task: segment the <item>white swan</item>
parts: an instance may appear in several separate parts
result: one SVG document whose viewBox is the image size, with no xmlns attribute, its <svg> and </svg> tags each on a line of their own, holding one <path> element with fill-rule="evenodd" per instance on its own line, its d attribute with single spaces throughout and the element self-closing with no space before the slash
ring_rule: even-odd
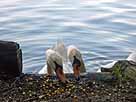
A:
<svg viewBox="0 0 136 102">
<path fill-rule="evenodd" d="M 132 52 L 126 59 L 126 60 L 136 62 L 136 52 Z M 106 65 L 101 66 L 101 67 L 106 68 L 112 68 L 117 61 L 114 61 Z M 101 68 L 100 70 L 99 68 L 97 72 L 101 72 Z"/>
<path fill-rule="evenodd" d="M 63 66 L 62 57 L 55 51 L 51 49 L 48 49 L 46 52 L 47 67 L 47 71 L 48 75 L 53 75 L 54 71 L 55 72 L 57 76 L 60 81 L 65 82 L 66 80 L 66 78 L 63 71 Z"/>
<path fill-rule="evenodd" d="M 82 56 L 79 50 L 79 49 L 72 45 L 68 47 L 67 51 L 67 55 L 72 65 L 75 78 L 78 80 L 79 80 L 80 74 L 81 73 L 87 72 L 86 71 L 85 66 L 83 61 Z"/>
</svg>

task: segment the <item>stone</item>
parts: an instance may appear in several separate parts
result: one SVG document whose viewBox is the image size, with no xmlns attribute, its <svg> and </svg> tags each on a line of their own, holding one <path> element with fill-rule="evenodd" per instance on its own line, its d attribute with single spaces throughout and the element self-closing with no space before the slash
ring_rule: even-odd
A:
<svg viewBox="0 0 136 102">
<path fill-rule="evenodd" d="M 104 72 L 109 72 L 113 74 L 116 78 L 120 78 L 119 77 L 123 79 L 128 79 L 135 80 L 136 82 L 136 62 L 132 61 L 124 60 L 120 60 L 116 62 L 113 66 L 114 67 L 108 68 L 101 68 L 101 71 Z"/>
<path fill-rule="evenodd" d="M 22 72 L 22 50 L 20 48 L 19 44 L 15 42 L 7 41 L 0 41 L 0 79 L 6 79 L 13 78 L 19 76 Z"/>
<path fill-rule="evenodd" d="M 135 80 L 136 82 L 136 62 L 124 60 L 119 60 L 121 61 L 116 62 L 114 66 L 112 67 L 112 71 L 113 75 L 118 76 L 116 77 L 121 77 L 123 79 L 128 79 Z"/>
</svg>

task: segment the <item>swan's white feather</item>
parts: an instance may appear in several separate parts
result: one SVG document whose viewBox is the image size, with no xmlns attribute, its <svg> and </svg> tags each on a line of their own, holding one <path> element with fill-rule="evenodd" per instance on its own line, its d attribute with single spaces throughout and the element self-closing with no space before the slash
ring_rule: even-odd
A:
<svg viewBox="0 0 136 102">
<path fill-rule="evenodd" d="M 63 62 L 67 62 L 67 50 L 65 46 L 63 41 L 59 40 L 58 42 L 57 40 L 57 43 L 53 49 L 55 51 L 62 57 Z"/>
</svg>

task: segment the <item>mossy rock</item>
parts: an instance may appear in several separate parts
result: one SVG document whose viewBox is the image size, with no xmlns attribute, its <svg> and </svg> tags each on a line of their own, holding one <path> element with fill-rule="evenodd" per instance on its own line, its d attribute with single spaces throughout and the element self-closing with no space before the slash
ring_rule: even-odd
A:
<svg viewBox="0 0 136 102">
<path fill-rule="evenodd" d="M 128 80 L 128 79 L 136 81 L 136 62 L 124 60 L 121 60 L 116 63 L 115 64 L 112 68 L 112 72 L 115 77 L 119 79 L 121 79 Z"/>
</svg>

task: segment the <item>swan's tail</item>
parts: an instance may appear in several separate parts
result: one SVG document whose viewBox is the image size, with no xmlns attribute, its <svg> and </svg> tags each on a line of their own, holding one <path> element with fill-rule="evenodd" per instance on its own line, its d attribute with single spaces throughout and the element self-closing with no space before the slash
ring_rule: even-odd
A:
<svg viewBox="0 0 136 102">
<path fill-rule="evenodd" d="M 55 50 L 62 58 L 63 62 L 67 62 L 67 50 L 64 44 L 63 40 L 58 40 L 54 48 L 52 49 Z"/>
</svg>

